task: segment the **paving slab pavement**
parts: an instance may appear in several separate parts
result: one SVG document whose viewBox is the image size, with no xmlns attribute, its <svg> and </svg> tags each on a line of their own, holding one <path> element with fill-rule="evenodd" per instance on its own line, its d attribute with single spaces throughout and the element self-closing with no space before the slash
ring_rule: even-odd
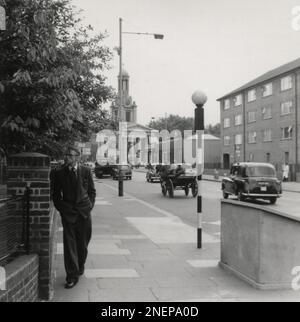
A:
<svg viewBox="0 0 300 322">
<path fill-rule="evenodd" d="M 60 226 L 57 231 L 57 250 L 55 258 L 55 265 L 56 277 L 54 287 L 54 302 L 190 302 L 205 302 L 274 301 L 300 301 L 300 293 L 291 290 L 283 291 L 262 291 L 256 289 L 219 267 L 218 263 L 220 259 L 220 236 L 206 233 L 202 249 L 196 249 L 195 228 L 184 223 L 177 217 L 171 213 L 158 208 L 125 194 L 125 198 L 118 198 L 115 187 L 111 187 L 108 182 L 104 184 L 98 182 L 96 185 L 98 198 L 97 202 L 92 214 L 93 228 L 93 236 L 90 245 L 85 274 L 74 288 L 69 290 L 64 289 L 65 276 L 62 251 L 62 230 Z M 180 234 L 180 238 L 176 238 L 176 234 Z"/>
</svg>

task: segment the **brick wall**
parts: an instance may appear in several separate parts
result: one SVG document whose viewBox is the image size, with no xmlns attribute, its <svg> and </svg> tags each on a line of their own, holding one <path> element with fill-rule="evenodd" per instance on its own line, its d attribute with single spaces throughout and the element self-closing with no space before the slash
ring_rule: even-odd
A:
<svg viewBox="0 0 300 322">
<path fill-rule="evenodd" d="M 19 257 L 9 264 L 5 266 L 6 278 L 6 290 L 0 290 L 0 302 L 34 302 L 38 300 L 38 273 L 39 261 L 37 255 L 31 255 L 27 256 L 23 256 Z"/>
<path fill-rule="evenodd" d="M 38 254 L 39 258 L 39 298 L 46 300 L 51 299 L 52 289 L 52 249 L 53 237 L 51 231 L 53 228 L 53 217 L 56 213 L 51 210 L 50 197 L 50 181 L 49 177 L 50 171 L 50 159 L 48 156 L 36 153 L 22 153 L 8 157 L 8 179 L 7 183 L 8 189 L 8 193 L 14 195 L 23 195 L 27 185 L 30 189 L 30 253 Z"/>
</svg>

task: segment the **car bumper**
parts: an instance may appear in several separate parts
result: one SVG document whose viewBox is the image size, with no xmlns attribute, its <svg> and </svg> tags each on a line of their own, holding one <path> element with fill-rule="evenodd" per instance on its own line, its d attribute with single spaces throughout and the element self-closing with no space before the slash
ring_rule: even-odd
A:
<svg viewBox="0 0 300 322">
<path fill-rule="evenodd" d="M 275 197 L 278 198 L 282 197 L 282 194 L 263 194 L 247 193 L 242 193 L 243 196 L 251 198 L 251 197 L 254 198 L 271 198 Z"/>
</svg>

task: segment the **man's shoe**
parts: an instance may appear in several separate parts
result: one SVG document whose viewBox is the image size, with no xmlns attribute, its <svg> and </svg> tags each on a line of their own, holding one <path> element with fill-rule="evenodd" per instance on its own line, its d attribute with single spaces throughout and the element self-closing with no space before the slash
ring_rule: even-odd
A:
<svg viewBox="0 0 300 322">
<path fill-rule="evenodd" d="M 70 289 L 74 287 L 78 282 L 78 280 L 72 280 L 74 281 L 70 281 L 66 282 L 65 287 L 66 289 Z"/>
</svg>

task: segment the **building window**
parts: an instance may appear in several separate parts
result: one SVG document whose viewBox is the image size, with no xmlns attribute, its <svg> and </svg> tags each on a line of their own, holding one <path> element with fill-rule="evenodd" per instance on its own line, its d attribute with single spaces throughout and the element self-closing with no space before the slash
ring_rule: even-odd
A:
<svg viewBox="0 0 300 322">
<path fill-rule="evenodd" d="M 293 103 L 291 102 L 293 101 L 289 101 L 281 103 L 281 115 L 284 115 L 291 114 L 292 110 Z"/>
<path fill-rule="evenodd" d="M 251 123 L 256 122 L 256 111 L 252 111 L 248 112 L 248 123 Z"/>
<path fill-rule="evenodd" d="M 224 136 L 224 146 L 229 146 L 230 144 L 230 136 Z"/>
<path fill-rule="evenodd" d="M 131 112 L 130 111 L 126 111 L 126 122 L 130 122 L 131 120 Z"/>
<path fill-rule="evenodd" d="M 254 160 L 254 153 L 250 153 L 249 156 L 249 162 L 253 162 Z"/>
<path fill-rule="evenodd" d="M 283 140 L 292 139 L 293 126 L 292 128 L 292 126 L 288 126 L 290 127 L 281 128 L 282 132 L 282 138 Z"/>
<path fill-rule="evenodd" d="M 265 97 L 269 96 L 273 94 L 273 87 L 272 83 L 267 83 L 269 84 L 265 84 L 262 88 L 262 96 Z"/>
<path fill-rule="evenodd" d="M 234 99 L 234 106 L 236 107 L 242 105 L 242 95 L 241 94 L 237 95 Z"/>
<path fill-rule="evenodd" d="M 236 115 L 235 118 L 235 126 L 241 125 L 242 123 L 242 115 L 240 114 L 241 115 Z"/>
<path fill-rule="evenodd" d="M 272 141 L 272 130 L 270 129 L 264 129 L 263 132 L 263 142 L 268 142 Z"/>
<path fill-rule="evenodd" d="M 262 117 L 264 120 L 272 118 L 272 107 L 270 106 L 266 107 L 263 107 L 262 110 Z"/>
<path fill-rule="evenodd" d="M 224 110 L 226 110 L 230 108 L 230 100 L 228 99 L 227 98 L 224 102 Z"/>
<path fill-rule="evenodd" d="M 230 118 L 225 118 L 224 121 L 224 128 L 229 128 L 230 126 Z"/>
<path fill-rule="evenodd" d="M 251 144 L 256 143 L 256 132 L 249 132 L 248 135 L 248 143 Z"/>
<path fill-rule="evenodd" d="M 256 91 L 257 90 L 253 89 L 248 91 L 248 96 L 247 94 L 248 98 L 248 102 L 251 102 L 256 100 Z"/>
<path fill-rule="evenodd" d="M 241 145 L 242 143 L 242 135 L 241 134 L 237 134 L 236 136 L 235 134 L 235 144 L 237 145 Z"/>
<path fill-rule="evenodd" d="M 281 79 L 281 91 L 284 91 L 292 88 L 292 76 L 287 76 Z"/>
<path fill-rule="evenodd" d="M 270 153 L 266 153 L 266 162 L 269 163 L 271 162 L 271 154 Z"/>
</svg>

